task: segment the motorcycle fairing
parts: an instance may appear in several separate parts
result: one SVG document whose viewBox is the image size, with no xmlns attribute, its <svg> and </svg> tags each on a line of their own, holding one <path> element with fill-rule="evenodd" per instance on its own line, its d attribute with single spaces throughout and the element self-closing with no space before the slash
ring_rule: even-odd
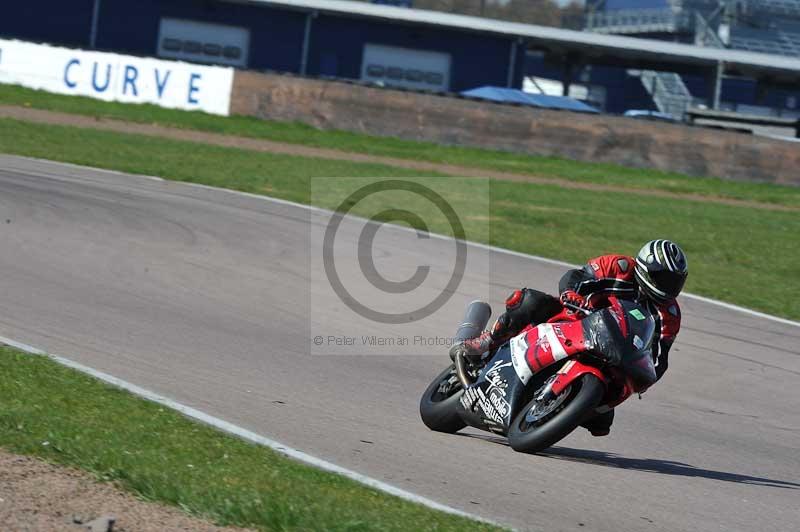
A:
<svg viewBox="0 0 800 532">
<path fill-rule="evenodd" d="M 521 380 L 527 382 L 530 376 L 559 361 L 592 348 L 589 342 L 590 338 L 585 332 L 584 326 L 580 320 L 570 322 L 544 323 L 527 329 L 511 340 L 512 358 L 515 362 L 514 366 Z"/>
<path fill-rule="evenodd" d="M 617 365 L 625 376 L 627 384 L 632 387 L 634 392 L 643 392 L 656 381 L 657 377 L 654 364 L 652 346 L 655 339 L 656 328 L 655 319 L 651 311 L 634 302 L 614 298 L 612 308 L 615 318 L 620 318 L 619 322 L 621 329 L 624 323 L 626 332 L 625 341 L 620 344 L 621 357 Z"/>
<path fill-rule="evenodd" d="M 608 398 L 610 407 L 616 405 L 634 392 L 644 390 L 656 380 L 650 347 L 654 337 L 655 322 L 651 313 L 637 303 L 613 299 L 611 307 L 593 313 L 581 320 L 542 324 L 528 328 L 498 349 L 493 357 L 481 371 L 476 382 L 465 390 L 461 397 L 459 413 L 466 423 L 477 428 L 505 435 L 515 414 L 524 406 L 525 392 L 533 377 L 567 358 L 590 351 L 597 351 L 596 358 L 603 358 L 609 375 L 618 375 L 622 389 Z M 561 367 L 550 389 L 558 395 L 573 381 L 586 373 L 592 373 L 608 385 L 610 376 L 595 365 L 574 358 Z"/>
<path fill-rule="evenodd" d="M 526 388 L 527 380 L 523 382 L 517 375 L 512 359 L 510 345 L 506 343 L 498 349 L 495 355 L 481 371 L 476 382 L 465 390 L 461 397 L 459 414 L 469 425 L 502 434 L 506 433 L 511 422 L 512 417 L 521 407 L 522 396 Z"/>
<path fill-rule="evenodd" d="M 593 366 L 584 363 L 578 360 L 573 359 L 564 364 L 557 373 L 551 385 L 550 390 L 554 395 L 558 395 L 562 393 L 570 383 L 578 379 L 583 375 L 587 373 L 591 373 L 595 376 L 608 387 L 608 377 L 599 369 Z"/>
<path fill-rule="evenodd" d="M 578 360 L 570 363 L 569 371 L 560 371 L 551 388 L 553 393 L 559 394 L 573 381 L 586 373 L 592 373 L 608 385 L 610 376 L 622 387 L 612 400 L 616 405 L 634 392 L 642 392 L 655 382 L 656 374 L 652 356 L 652 344 L 655 334 L 655 319 L 648 310 L 634 302 L 610 298 L 611 306 L 593 313 L 578 323 L 582 324 L 584 333 L 587 338 L 586 344 L 592 346 L 591 350 L 609 367 L 605 372 Z"/>
</svg>

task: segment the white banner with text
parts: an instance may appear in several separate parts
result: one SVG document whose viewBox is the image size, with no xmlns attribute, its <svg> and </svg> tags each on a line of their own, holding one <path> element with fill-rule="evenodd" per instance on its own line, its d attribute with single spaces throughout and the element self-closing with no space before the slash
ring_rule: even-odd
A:
<svg viewBox="0 0 800 532">
<path fill-rule="evenodd" d="M 219 115 L 228 115 L 234 72 L 231 67 L 206 66 L 181 62 L 64 48 L 18 41 L 0 39 L 0 83 L 21 85 L 26 87 L 60 94 L 85 96 L 103 100 L 130 103 L 149 103 L 164 107 L 188 110 L 198 110 Z"/>
</svg>

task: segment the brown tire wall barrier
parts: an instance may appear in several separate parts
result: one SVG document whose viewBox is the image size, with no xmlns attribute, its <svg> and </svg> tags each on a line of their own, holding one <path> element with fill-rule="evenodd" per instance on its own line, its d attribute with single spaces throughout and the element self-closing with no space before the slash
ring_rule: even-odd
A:
<svg viewBox="0 0 800 532">
<path fill-rule="evenodd" d="M 650 168 L 693 175 L 800 185 L 800 143 L 719 130 L 609 116 L 536 109 L 426 94 L 383 89 L 347 83 L 241 71 L 237 71 L 234 80 L 230 113 L 281 121 L 297 121 L 324 129 L 338 129 L 375 135 L 561 157 L 583 161 L 613 163 L 631 167 Z"/>
</svg>

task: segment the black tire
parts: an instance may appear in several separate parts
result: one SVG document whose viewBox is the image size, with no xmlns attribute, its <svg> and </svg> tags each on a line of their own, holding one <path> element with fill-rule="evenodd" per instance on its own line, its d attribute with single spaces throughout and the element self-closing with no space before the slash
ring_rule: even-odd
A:
<svg viewBox="0 0 800 532">
<path fill-rule="evenodd" d="M 447 433 L 455 433 L 466 426 L 458 412 L 459 400 L 463 392 L 460 383 L 453 387 L 452 392 L 444 396 L 440 391 L 440 384 L 455 374 L 455 370 L 452 365 L 439 374 L 425 391 L 420 401 L 420 415 L 424 424 L 431 430 Z"/>
<path fill-rule="evenodd" d="M 582 376 L 579 381 L 574 382 L 567 398 L 560 406 L 553 416 L 546 420 L 540 425 L 530 425 L 526 419 L 527 414 L 535 403 L 535 399 L 530 401 L 519 413 L 511 424 L 508 434 L 509 443 L 514 450 L 526 453 L 533 453 L 541 451 L 551 446 L 565 437 L 578 427 L 585 419 L 591 415 L 602 399 L 605 393 L 605 386 L 596 376 L 587 373 Z"/>
</svg>

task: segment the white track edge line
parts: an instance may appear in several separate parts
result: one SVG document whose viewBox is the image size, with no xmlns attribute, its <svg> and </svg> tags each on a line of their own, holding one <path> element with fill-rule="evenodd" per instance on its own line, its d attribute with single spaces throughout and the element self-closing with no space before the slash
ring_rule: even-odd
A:
<svg viewBox="0 0 800 532">
<path fill-rule="evenodd" d="M 212 191 L 222 192 L 294 207 L 323 214 L 331 215 L 336 214 L 332 210 L 282 199 L 250 193 L 195 183 L 183 182 L 175 182 L 180 184 Z M 795 327 L 800 327 L 799 322 L 757 311 L 745 307 L 686 292 L 682 292 L 681 297 L 699 301 L 760 318 Z M 581 267 L 571 263 L 516 251 L 472 241 L 463 241 L 468 245 L 489 251 L 554 265 L 570 268 Z M 410 227 L 393 224 L 383 224 L 395 229 L 416 234 L 416 230 Z M 434 233 L 429 233 L 430 237 L 448 241 L 456 241 L 455 237 Z M 355 215 L 348 214 L 347 217 L 367 223 L 382 223 Z"/>
<path fill-rule="evenodd" d="M 133 176 L 159 182 L 167 181 L 166 179 L 161 177 L 142 174 L 133 174 L 121 171 L 83 165 L 65 162 L 56 161 L 34 157 L 29 157 L 3 153 L 2 156 L 30 160 L 42 163 L 56 164 L 65 166 L 76 169 L 84 170 L 89 170 L 121 176 Z"/>
<path fill-rule="evenodd" d="M 196 183 L 169 180 L 155 176 L 149 176 L 68 163 L 44 159 L 5 154 L 5 156 L 58 165 L 63 165 L 90 170 L 105 172 L 116 175 L 138 177 L 166 183 L 183 185 L 213 191 L 221 192 L 294 207 L 325 214 L 334 214 L 332 210 L 273 197 Z M 800 327 L 800 322 L 794 321 L 733 304 L 690 293 L 684 292 L 681 296 L 756 317 L 795 327 Z M 469 245 L 485 250 L 549 264 L 571 268 L 580 267 L 578 265 L 558 260 L 511 250 L 477 242 L 464 241 Z M 450 241 L 457 240 L 450 236 L 433 233 L 429 233 L 431 237 Z M 415 229 L 394 224 L 385 224 L 397 229 L 416 233 Z M 347 214 L 348 217 L 366 222 L 371 222 L 364 218 Z"/>
<path fill-rule="evenodd" d="M 5 154 L 5 156 L 58 165 L 62 165 L 124 176 L 140 177 L 166 183 L 183 185 L 213 191 L 221 192 L 294 207 L 330 215 L 335 214 L 332 210 L 273 197 L 196 183 L 173 181 L 155 176 L 148 176 L 140 174 L 133 174 L 117 171 L 44 159 Z M 718 300 L 690 293 L 684 292 L 681 297 L 692 299 L 756 317 L 795 327 L 800 327 L 800 322 L 787 319 Z M 469 245 L 485 250 L 540 262 L 570 268 L 580 267 L 578 265 L 558 260 L 511 250 L 477 242 L 464 241 Z M 449 241 L 458 240 L 450 236 L 433 233 L 428 233 L 432 237 Z M 384 224 L 400 230 L 417 233 L 415 229 L 394 224 Z M 348 214 L 348 217 L 366 222 L 373 222 L 364 218 Z"/>
<path fill-rule="evenodd" d="M 366 486 L 397 497 L 432 509 L 499 527 L 503 525 L 487 519 L 437 502 L 381 481 L 308 454 L 239 426 L 173 400 L 134 384 L 63 357 L 52 354 L 24 343 L 0 336 L 0 343 L 33 355 L 46 357 L 66 367 L 73 369 L 139 397 L 172 409 L 187 417 L 249 442 L 261 445 L 288 457 L 325 471 L 340 475 Z"/>
</svg>

